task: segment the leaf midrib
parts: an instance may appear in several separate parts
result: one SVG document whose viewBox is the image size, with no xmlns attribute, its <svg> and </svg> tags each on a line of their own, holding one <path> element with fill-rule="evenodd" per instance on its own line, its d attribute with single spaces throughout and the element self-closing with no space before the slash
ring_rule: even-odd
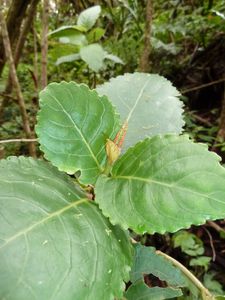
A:
<svg viewBox="0 0 225 300">
<path fill-rule="evenodd" d="M 187 188 L 176 185 L 174 183 L 170 184 L 165 182 L 159 181 L 153 179 L 149 179 L 141 177 L 129 176 L 124 176 L 121 175 L 117 176 L 113 176 L 110 178 L 117 179 L 121 179 L 134 180 L 148 183 L 149 184 L 157 184 L 165 187 L 174 188 L 178 190 L 184 191 L 187 192 L 201 196 L 205 198 L 211 199 L 215 201 L 224 205 L 225 205 L 225 202 L 221 201 L 220 201 L 216 198 L 209 196 L 206 194 L 200 193 Z"/>
<path fill-rule="evenodd" d="M 62 109 L 63 111 L 72 123 L 79 134 L 84 143 L 91 155 L 97 166 L 100 171 L 102 171 L 102 169 L 97 159 L 92 150 L 83 134 L 80 129 L 79 129 L 74 121 L 68 112 L 64 109 L 63 105 L 59 102 L 55 96 L 51 95 L 49 96 L 52 96 L 54 99 Z"/>
<path fill-rule="evenodd" d="M 81 204 L 86 202 L 86 203 L 90 201 L 86 198 L 83 198 L 79 200 L 74 202 L 73 202 L 66 206 L 48 215 L 47 217 L 43 218 L 37 222 L 22 230 L 17 233 L 6 240 L 4 244 L 0 246 L 0 251 L 8 244 L 21 236 L 26 234 L 31 231 L 38 226 L 53 218 L 62 214 L 66 211 Z"/>
<path fill-rule="evenodd" d="M 140 100 L 146 87 L 149 82 L 149 80 L 147 80 L 141 89 L 135 102 L 134 105 L 130 111 L 127 117 L 126 121 L 129 122 L 130 119 Z"/>
</svg>

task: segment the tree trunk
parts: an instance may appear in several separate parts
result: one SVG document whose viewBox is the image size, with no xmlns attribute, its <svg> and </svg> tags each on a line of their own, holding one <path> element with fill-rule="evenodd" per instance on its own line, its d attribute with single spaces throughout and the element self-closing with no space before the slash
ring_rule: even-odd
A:
<svg viewBox="0 0 225 300">
<path fill-rule="evenodd" d="M 150 62 L 151 44 L 150 39 L 151 35 L 152 17 L 153 13 L 152 0 L 147 0 L 146 9 L 146 20 L 144 38 L 144 48 L 142 53 L 141 56 L 139 64 L 139 70 L 142 72 L 149 72 L 150 70 Z"/>
<path fill-rule="evenodd" d="M 40 0 L 32 0 L 27 12 L 27 16 L 24 22 L 16 47 L 14 55 L 14 63 L 16 69 L 17 67 L 23 50 L 27 35 L 29 32 L 31 28 L 34 17 L 36 13 L 36 11 L 37 5 Z M 10 76 L 9 75 L 6 87 L 4 93 L 6 95 L 10 94 L 12 90 L 12 81 Z M 3 117 L 3 113 L 4 109 L 5 106 L 8 101 L 8 97 L 5 97 L 2 102 L 0 106 L 0 124 Z"/>
<path fill-rule="evenodd" d="M 6 21 L 11 47 L 14 48 L 15 43 L 19 34 L 22 21 L 25 15 L 25 14 L 27 7 L 31 1 L 32 0 L 22 0 L 24 1 L 18 0 L 13 0 L 12 2 L 11 0 L 11 5 L 8 12 Z M 0 35 L 0 78 L 5 64 L 5 60 L 6 60 L 2 37 Z"/>
<path fill-rule="evenodd" d="M 28 116 L 26 110 L 25 104 L 21 90 L 18 79 L 12 53 L 9 37 L 5 20 L 3 14 L 0 10 L 0 22 L 2 33 L 2 38 L 5 51 L 6 58 L 9 64 L 10 74 L 17 98 L 22 118 L 24 131 L 25 133 L 27 138 L 31 139 L 32 137 L 32 133 L 30 128 Z M 35 157 L 36 155 L 36 151 L 35 144 L 33 143 L 29 143 L 29 151 L 30 155 Z"/>
<path fill-rule="evenodd" d="M 47 38 L 48 31 L 48 27 L 49 9 L 49 0 L 44 0 L 43 5 L 43 11 L 42 26 L 43 24 L 42 30 L 41 49 L 42 60 L 41 65 L 41 88 L 43 89 L 46 87 L 47 83 L 47 63 L 48 45 L 48 36 Z"/>
</svg>

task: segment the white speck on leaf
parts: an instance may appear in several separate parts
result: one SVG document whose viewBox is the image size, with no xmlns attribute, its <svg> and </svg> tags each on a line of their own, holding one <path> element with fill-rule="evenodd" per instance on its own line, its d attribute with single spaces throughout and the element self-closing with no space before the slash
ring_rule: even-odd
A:
<svg viewBox="0 0 225 300">
<path fill-rule="evenodd" d="M 106 232 L 108 236 L 109 236 L 112 231 L 113 230 L 105 229 Z"/>
<path fill-rule="evenodd" d="M 79 217 L 84 216 L 80 213 L 78 214 L 73 215 L 77 218 L 81 218 Z"/>
</svg>

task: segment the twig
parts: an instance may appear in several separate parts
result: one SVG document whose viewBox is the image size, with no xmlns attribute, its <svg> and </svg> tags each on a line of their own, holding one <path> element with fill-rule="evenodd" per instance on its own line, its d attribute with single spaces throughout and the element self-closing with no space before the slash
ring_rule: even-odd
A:
<svg viewBox="0 0 225 300">
<path fill-rule="evenodd" d="M 44 0 L 43 3 L 42 23 L 42 28 L 41 47 L 41 88 L 43 89 L 46 87 L 47 83 L 47 62 L 48 44 L 48 35 L 47 37 L 48 31 L 48 26 L 49 8 L 49 0 Z"/>
<path fill-rule="evenodd" d="M 5 92 L 0 92 L 0 96 L 10 99 L 17 102 L 18 100 L 11 95 L 9 94 L 3 93 Z"/>
<path fill-rule="evenodd" d="M 13 87 L 14 87 L 20 110 L 22 118 L 23 123 L 23 127 L 27 138 L 30 139 L 32 138 L 32 133 L 30 127 L 29 121 L 23 97 L 18 79 L 16 72 L 15 66 L 12 53 L 10 42 L 6 25 L 4 17 L 2 12 L 0 9 L 0 23 L 2 30 L 2 35 L 6 58 L 8 60 Z M 30 144 L 29 142 L 29 152 L 31 156 L 35 157 L 36 155 L 36 151 L 35 144 L 31 142 Z"/>
<path fill-rule="evenodd" d="M 38 90 L 39 88 L 38 83 L 39 85 L 38 80 L 38 52 L 37 41 L 38 43 L 37 39 L 37 35 L 34 24 L 33 25 L 33 35 L 34 51 L 34 58 L 33 62 L 34 66 L 34 70 L 33 72 L 34 76 L 33 80 L 34 80 L 35 89 L 37 98 L 38 98 Z"/>
<path fill-rule="evenodd" d="M 13 59 L 15 67 L 16 70 L 19 63 L 27 36 L 30 30 L 32 23 L 32 21 L 36 13 L 36 9 L 37 5 L 40 0 L 32 0 L 27 10 L 27 16 L 25 20 L 20 34 L 16 46 L 15 51 L 13 55 Z M 7 83 L 5 89 L 4 93 L 8 95 L 12 92 L 12 87 L 13 89 L 11 76 L 9 75 Z M 7 97 L 5 97 L 2 102 L 0 106 L 0 120 L 4 119 L 3 118 L 4 109 L 8 102 Z"/>
<path fill-rule="evenodd" d="M 210 242 L 210 244 L 212 251 L 212 255 L 213 253 L 212 257 L 213 263 L 215 261 L 216 257 L 216 252 L 214 246 L 212 237 L 209 231 L 204 227 L 203 227 L 207 234 L 208 234 Z"/>
<path fill-rule="evenodd" d="M 213 81 L 209 83 L 203 84 L 202 85 L 187 89 L 181 90 L 181 93 L 184 94 L 188 93 L 189 92 L 197 90 L 213 85 L 220 83 L 224 81 L 225 81 L 225 78 L 221 78 L 223 79 L 218 79 L 220 80 Z"/>
<path fill-rule="evenodd" d="M 32 142 L 30 143 L 34 142 L 38 142 L 38 139 L 30 139 L 22 138 L 20 139 L 14 139 L 4 140 L 0 140 L 0 144 L 12 143 L 17 142 Z"/>
<path fill-rule="evenodd" d="M 198 288 L 201 293 L 202 299 L 205 300 L 214 300 L 214 299 L 213 295 L 209 292 L 207 288 L 203 286 L 203 285 L 188 269 L 179 262 L 170 256 L 158 250 L 155 253 L 162 256 L 169 261 L 176 267 L 181 270 L 182 273 Z"/>
<path fill-rule="evenodd" d="M 200 116 L 199 116 L 192 112 L 188 112 L 189 114 L 193 116 L 196 120 L 200 121 L 200 122 L 209 126 L 213 126 L 213 124 L 209 121 Z"/>
<path fill-rule="evenodd" d="M 225 229 L 224 229 L 220 226 L 214 222 L 212 221 L 207 221 L 207 224 L 211 226 L 213 228 L 218 232 L 220 233 L 221 232 L 225 233 Z"/>
</svg>

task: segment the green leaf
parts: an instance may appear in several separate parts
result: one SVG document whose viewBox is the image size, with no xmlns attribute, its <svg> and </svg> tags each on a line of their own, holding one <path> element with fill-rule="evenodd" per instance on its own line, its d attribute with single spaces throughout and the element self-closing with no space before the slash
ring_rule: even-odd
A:
<svg viewBox="0 0 225 300">
<path fill-rule="evenodd" d="M 76 54 L 78 54 L 79 50 L 79 47 L 72 44 L 62 44 L 58 42 L 54 42 L 51 49 L 49 49 L 48 55 L 48 59 L 52 60 L 54 62 L 59 58 L 65 56 L 71 55 L 71 53 Z"/>
<path fill-rule="evenodd" d="M 115 63 L 124 64 L 124 63 L 118 56 L 111 54 L 107 54 L 109 53 L 105 52 L 105 59 L 108 59 L 114 62 Z"/>
<path fill-rule="evenodd" d="M 215 273 L 211 272 L 210 273 L 206 273 L 204 276 L 204 286 L 208 289 L 214 294 L 217 295 L 221 295 L 225 293 L 225 292 L 221 283 L 214 279 L 215 275 Z"/>
<path fill-rule="evenodd" d="M 131 271 L 131 282 L 135 282 L 143 278 L 143 274 L 151 274 L 159 278 L 160 280 L 165 281 L 170 285 L 176 286 L 178 287 L 185 286 L 185 281 L 183 276 L 181 272 L 178 268 L 174 267 L 172 263 L 156 253 L 155 248 L 151 247 L 145 247 L 140 244 L 135 244 L 135 259 L 134 264 Z"/>
<path fill-rule="evenodd" d="M 182 252 L 183 252 L 191 256 L 196 256 L 201 255 L 204 253 L 204 249 L 203 242 L 195 235 L 186 231 L 180 231 L 173 236 L 174 247 L 181 247 Z"/>
<path fill-rule="evenodd" d="M 203 256 L 199 256 L 201 257 L 193 258 L 191 259 L 189 264 L 191 265 L 189 266 L 198 266 L 203 267 L 205 271 L 207 271 L 209 267 L 209 264 L 212 258 L 211 257 Z"/>
<path fill-rule="evenodd" d="M 91 29 L 94 25 L 99 17 L 101 12 L 101 7 L 98 5 L 91 7 L 87 9 L 80 13 L 80 14 L 77 21 L 77 25 L 82 27 L 86 28 L 87 31 Z"/>
<path fill-rule="evenodd" d="M 81 57 L 93 71 L 97 72 L 101 69 L 103 68 L 104 64 L 105 53 L 102 47 L 98 44 L 90 44 L 90 45 L 82 47 L 80 50 L 80 55 Z"/>
<path fill-rule="evenodd" d="M 78 53 L 74 54 L 63 56 L 57 59 L 56 64 L 57 65 L 61 64 L 62 63 L 75 61 L 80 59 L 80 57 L 81 59 L 80 54 L 76 54 Z"/>
<path fill-rule="evenodd" d="M 49 32 L 48 36 L 55 38 L 66 37 L 72 36 L 79 33 L 80 32 L 84 32 L 86 29 L 84 27 L 75 25 L 65 25 L 67 26 L 62 26 L 53 31 Z"/>
<path fill-rule="evenodd" d="M 69 177 L 61 173 L 54 167 L 43 161 L 21 157 L 0 161 L 0 205 L 1 209 L 0 222 L 0 298 L 17 300 L 44 299 L 102 299 L 107 300 L 116 297 L 122 297 L 124 286 L 123 280 L 128 280 L 128 274 L 131 263 L 132 249 L 126 235 L 120 228 L 112 226 L 92 201 L 85 199 L 85 194 L 71 181 Z"/>
<path fill-rule="evenodd" d="M 126 290 L 125 296 L 127 300 L 159 300 L 168 299 L 181 296 L 183 292 L 179 289 L 171 288 L 161 288 L 157 287 L 149 288 L 143 281 L 139 281 L 134 284 L 131 285 L 127 291 Z"/>
<path fill-rule="evenodd" d="M 97 27 L 98 28 L 94 28 L 87 34 L 87 38 L 89 42 L 89 43 L 93 43 L 97 42 L 103 37 L 105 33 L 105 29 Z"/>
<path fill-rule="evenodd" d="M 174 232 L 182 228 L 188 228 L 191 224 L 198 225 L 202 224 L 209 219 L 217 219 L 225 217 L 225 170 L 219 163 L 220 158 L 214 153 L 208 151 L 205 145 L 191 142 L 187 136 L 165 135 L 167 136 L 156 136 L 150 139 L 146 139 L 128 150 L 113 166 L 111 177 L 107 177 L 102 174 L 98 179 L 96 185 L 96 200 L 99 204 L 104 214 L 109 217 L 113 224 L 119 224 L 125 228 L 130 228 L 139 233 L 143 233 L 147 232 L 152 233 L 157 232 L 162 234 L 166 232 Z"/>
<path fill-rule="evenodd" d="M 84 34 L 78 33 L 75 34 L 67 36 L 64 36 L 59 38 L 59 42 L 63 43 L 64 44 L 72 44 L 80 46 L 83 46 L 87 44 L 87 40 Z"/>
<path fill-rule="evenodd" d="M 44 153 L 46 158 L 49 160 L 62 171 L 73 174 L 79 170 L 81 171 L 80 181 L 85 184 L 91 184 L 95 183 L 97 177 L 103 170 L 106 159 L 105 143 L 108 138 L 112 139 L 120 128 L 119 115 L 115 113 L 114 109 L 106 97 L 99 97 L 95 90 L 90 90 L 86 85 L 79 85 L 73 82 L 67 83 L 62 81 L 60 84 L 56 83 L 52 83 L 40 93 L 40 103 L 41 109 L 38 115 L 38 123 L 36 127 L 36 131 L 41 145 L 41 149 Z"/>
<path fill-rule="evenodd" d="M 182 102 L 178 100 L 179 93 L 171 83 L 163 77 L 155 74 L 135 73 L 133 74 L 126 74 L 122 76 L 119 76 L 98 87 L 97 90 L 100 95 L 107 95 L 108 97 L 114 104 L 121 115 L 122 121 L 128 121 L 128 130 L 124 144 L 125 150 L 142 139 L 159 134 L 172 133 L 180 133 L 184 124 L 182 116 Z"/>
</svg>

